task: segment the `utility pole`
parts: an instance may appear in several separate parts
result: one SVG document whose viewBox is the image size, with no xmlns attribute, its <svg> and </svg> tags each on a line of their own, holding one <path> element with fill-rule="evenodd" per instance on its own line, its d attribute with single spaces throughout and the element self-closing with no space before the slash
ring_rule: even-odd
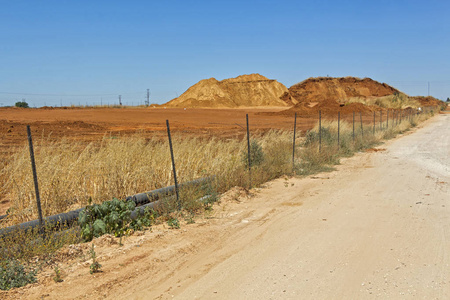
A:
<svg viewBox="0 0 450 300">
<path fill-rule="evenodd" d="M 428 96 L 430 96 L 430 82 L 428 82 Z"/>
<path fill-rule="evenodd" d="M 150 93 L 148 88 L 147 91 L 147 95 L 146 106 L 149 106 L 149 99 Z"/>
<path fill-rule="evenodd" d="M 122 106 L 121 95 L 119 95 L 119 105 Z"/>
</svg>

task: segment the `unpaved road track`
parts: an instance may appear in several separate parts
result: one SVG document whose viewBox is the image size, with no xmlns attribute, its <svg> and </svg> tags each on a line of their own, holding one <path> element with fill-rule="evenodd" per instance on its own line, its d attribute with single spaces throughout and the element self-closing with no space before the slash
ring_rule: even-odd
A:
<svg viewBox="0 0 450 300">
<path fill-rule="evenodd" d="M 441 114 L 428 121 L 420 128 L 380 147 L 380 151 L 359 154 L 342 162 L 337 171 L 303 179 L 292 178 L 275 180 L 249 198 L 233 196 L 223 199 L 212 215 L 191 225 L 183 225 L 180 231 L 157 227 L 152 233 L 127 239 L 124 246 L 110 245 L 104 246 L 96 240 L 103 272 L 94 277 L 88 274 L 88 264 L 62 267 L 66 272 L 63 283 L 57 284 L 50 280 L 50 272 L 43 284 L 31 286 L 7 295 L 13 297 L 55 299 L 69 298 L 152 299 L 385 299 L 450 299 L 450 293 L 450 151 L 450 115 Z"/>
<path fill-rule="evenodd" d="M 332 174 L 330 179 L 316 179 L 316 183 L 292 193 L 288 188 L 265 191 L 258 197 L 265 198 L 266 205 L 290 203 L 290 208 L 262 219 L 255 213 L 247 218 L 249 228 L 244 228 L 222 248 L 207 255 L 226 258 L 185 287 L 176 288 L 176 282 L 199 272 L 195 267 L 183 269 L 161 285 L 173 288 L 172 293 L 179 299 L 298 299 L 313 298 L 318 299 L 395 298 L 450 299 L 450 195 L 449 191 L 450 173 L 450 115 L 438 115 L 428 126 L 388 144 L 386 151 L 349 159 L 339 172 Z M 139 293 L 135 290 L 129 296 L 144 299 L 149 290 L 142 289 Z"/>
</svg>

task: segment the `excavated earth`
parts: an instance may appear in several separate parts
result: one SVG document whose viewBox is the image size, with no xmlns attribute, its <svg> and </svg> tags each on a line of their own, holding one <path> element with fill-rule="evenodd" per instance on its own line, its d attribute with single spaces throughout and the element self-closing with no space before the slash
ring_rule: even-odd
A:
<svg viewBox="0 0 450 300">
<path fill-rule="evenodd" d="M 296 103 L 296 100 L 288 96 L 289 92 L 287 88 L 282 84 L 275 80 L 271 80 L 259 74 L 252 74 L 248 75 L 243 75 L 236 77 L 219 81 L 213 78 L 203 80 L 192 86 L 184 93 L 181 96 L 170 101 L 163 106 L 170 107 L 178 107 L 187 108 L 200 107 L 221 108 L 228 107 L 230 108 L 243 107 L 280 106 L 291 106 Z"/>
<path fill-rule="evenodd" d="M 397 95 L 415 102 L 421 106 L 438 106 L 440 101 L 433 97 L 410 97 L 393 87 L 386 84 L 375 81 L 369 78 L 343 77 L 338 78 L 328 77 L 319 77 L 315 78 L 310 78 L 292 86 L 288 89 L 288 93 L 283 95 L 282 99 L 294 99 L 298 102 L 288 109 L 279 112 L 267 113 L 269 115 L 278 115 L 282 114 L 288 116 L 296 114 L 301 117 L 307 117 L 316 116 L 320 111 L 325 115 L 335 115 L 339 112 L 344 115 L 353 113 L 354 112 L 369 115 L 376 111 L 385 111 L 386 108 L 375 105 L 368 105 L 373 100 L 380 99 L 387 96 Z M 356 99 L 360 102 L 352 101 Z"/>
<path fill-rule="evenodd" d="M 286 110 L 275 114 L 293 115 L 295 113 L 300 116 L 304 116 L 317 115 L 319 111 L 325 114 L 335 114 L 339 111 L 342 114 L 349 114 L 355 112 L 368 113 L 381 109 L 377 106 L 370 106 L 360 103 L 349 103 L 349 99 L 356 98 L 363 99 L 374 98 L 392 95 L 401 92 L 394 88 L 384 83 L 380 83 L 369 78 L 360 79 L 355 77 L 342 77 L 338 78 L 326 77 L 318 77 L 316 78 L 310 78 L 292 86 L 289 89 L 289 96 L 297 99 L 298 103 Z"/>
</svg>

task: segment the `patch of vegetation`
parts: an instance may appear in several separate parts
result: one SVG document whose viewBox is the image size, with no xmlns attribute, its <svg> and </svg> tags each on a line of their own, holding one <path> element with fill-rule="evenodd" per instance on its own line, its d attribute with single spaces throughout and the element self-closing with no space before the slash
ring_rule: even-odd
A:
<svg viewBox="0 0 450 300">
<path fill-rule="evenodd" d="M 92 260 L 92 262 L 90 266 L 90 274 L 99 273 L 102 266 L 96 259 L 96 253 L 94 247 L 95 247 L 93 242 L 90 251 L 91 256 Z"/>
<path fill-rule="evenodd" d="M 15 103 L 15 107 L 24 108 L 29 108 L 29 104 L 25 101 L 19 101 Z"/>
<path fill-rule="evenodd" d="M 172 229 L 178 229 L 180 228 L 180 224 L 178 219 L 176 218 L 170 218 L 167 222 L 168 226 Z"/>
<path fill-rule="evenodd" d="M 57 283 L 62 282 L 63 280 L 61 276 L 61 271 L 58 266 L 57 264 L 54 269 L 55 277 L 54 275 L 53 280 Z"/>
<path fill-rule="evenodd" d="M 0 237 L 0 260 L 14 259 L 23 261 L 27 261 L 34 257 L 39 257 L 41 261 L 51 260 L 51 259 L 55 252 L 65 245 L 78 243 L 81 241 L 79 228 L 76 227 L 69 229 L 62 227 L 62 231 L 57 234 L 56 235 L 53 229 L 46 229 L 46 234 L 44 235 L 40 232 L 38 228 L 27 230 L 19 228 L 9 234 Z"/>
<path fill-rule="evenodd" d="M 13 259 L 9 259 L 0 261 L 0 290 L 8 290 L 12 288 L 21 287 L 27 285 L 27 284 L 36 282 L 36 271 L 27 270 L 24 265 L 17 260 Z"/>
<path fill-rule="evenodd" d="M 123 201 L 116 198 L 110 201 L 106 201 L 101 204 L 95 204 L 88 206 L 81 213 L 80 211 L 78 222 L 81 228 L 81 233 L 84 240 L 89 241 L 106 233 L 113 234 L 117 237 L 122 237 L 129 229 L 138 228 L 140 229 L 145 226 L 151 226 L 148 222 L 143 219 L 140 219 L 132 222 L 131 217 L 131 212 L 135 209 L 136 205 L 133 200 Z"/>
<path fill-rule="evenodd" d="M 257 141 L 253 140 L 251 140 L 250 145 L 250 163 L 251 167 L 253 167 L 258 166 L 262 164 L 264 160 L 264 153 L 262 148 L 258 143 Z M 245 168 L 249 168 L 248 153 L 248 149 L 246 148 L 241 154 L 241 158 Z"/>
</svg>

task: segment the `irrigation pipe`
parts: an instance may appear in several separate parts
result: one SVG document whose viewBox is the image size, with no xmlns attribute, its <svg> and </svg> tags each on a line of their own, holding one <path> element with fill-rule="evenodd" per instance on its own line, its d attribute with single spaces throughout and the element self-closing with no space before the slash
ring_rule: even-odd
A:
<svg viewBox="0 0 450 300">
<path fill-rule="evenodd" d="M 127 197 L 126 200 L 131 200 L 135 202 L 138 207 L 136 210 L 145 209 L 145 204 L 153 204 L 150 207 L 157 205 L 159 199 L 170 195 L 175 192 L 175 185 L 170 186 L 143 193 L 142 193 Z M 50 216 L 45 218 L 45 228 L 57 228 L 70 226 L 74 221 L 78 219 L 79 213 L 86 208 L 85 207 L 68 212 Z M 39 220 L 33 220 L 1 229 L 0 230 L 0 237 L 19 231 L 25 231 L 34 229 L 40 226 Z M 201 184 L 212 181 L 216 176 L 207 177 L 198 179 L 180 184 L 179 187 Z M 142 215 L 144 211 L 142 210 Z"/>
</svg>

